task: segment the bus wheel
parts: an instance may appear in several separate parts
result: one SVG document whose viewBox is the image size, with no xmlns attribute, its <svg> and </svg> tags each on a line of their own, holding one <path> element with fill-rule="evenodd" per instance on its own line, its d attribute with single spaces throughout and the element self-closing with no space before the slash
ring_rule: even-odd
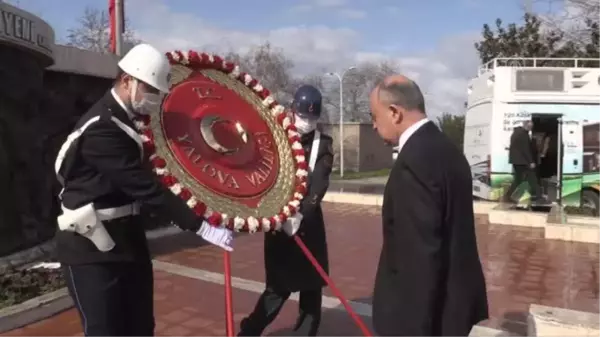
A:
<svg viewBox="0 0 600 337">
<path fill-rule="evenodd" d="M 596 191 L 587 189 L 582 192 L 582 198 L 581 207 L 587 211 L 595 216 L 599 216 L 599 207 L 600 209 L 599 200 L 599 193 Z"/>
</svg>

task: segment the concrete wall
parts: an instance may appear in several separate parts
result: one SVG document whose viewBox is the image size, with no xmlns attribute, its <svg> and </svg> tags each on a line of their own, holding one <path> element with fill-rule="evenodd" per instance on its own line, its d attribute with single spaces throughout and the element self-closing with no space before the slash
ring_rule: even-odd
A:
<svg viewBox="0 0 600 337">
<path fill-rule="evenodd" d="M 373 128 L 371 124 L 360 124 L 360 147 L 359 160 L 360 166 L 359 171 L 369 171 L 378 170 L 391 167 L 393 163 L 392 148 L 391 146 L 387 146 L 381 138 Z"/>
<path fill-rule="evenodd" d="M 117 73 L 117 67 L 118 57 L 113 54 L 105 54 L 84 50 L 69 46 L 59 45 L 54 45 L 53 49 L 55 61 L 54 65 L 47 68 L 47 71 L 83 75 L 95 77 L 114 79 Z"/>
<path fill-rule="evenodd" d="M 344 123 L 344 168 L 348 171 L 370 171 L 383 169 L 391 167 L 393 162 L 392 157 L 392 148 L 385 145 L 381 139 L 373 129 L 370 123 Z M 334 169 L 339 170 L 340 157 L 339 130 L 339 124 L 323 124 L 322 129 L 334 139 L 333 146 L 335 156 L 334 161 Z"/>
<path fill-rule="evenodd" d="M 60 210 L 56 196 L 60 188 L 54 172 L 54 161 L 59 148 L 79 117 L 109 89 L 117 71 L 117 58 L 109 54 L 100 54 L 71 47 L 56 45 L 52 27 L 42 19 L 21 9 L 0 1 L 0 104 L 0 185 L 3 189 L 0 201 L 0 256 L 35 245 L 52 237 L 57 230 L 56 218 Z"/>
</svg>

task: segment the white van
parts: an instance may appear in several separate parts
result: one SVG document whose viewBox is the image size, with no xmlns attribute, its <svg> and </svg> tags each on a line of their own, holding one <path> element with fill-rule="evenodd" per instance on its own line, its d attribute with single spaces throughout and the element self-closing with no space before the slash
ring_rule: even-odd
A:
<svg viewBox="0 0 600 337">
<path fill-rule="evenodd" d="M 469 82 L 464 137 L 464 153 L 471 166 L 473 178 L 473 196 L 487 200 L 500 200 L 512 181 L 512 165 L 508 163 L 508 149 L 513 128 L 522 124 L 524 120 L 532 119 L 534 124 L 532 135 L 542 141 L 547 136 L 550 140 L 548 155 L 538 166 L 541 185 L 551 201 L 555 201 L 566 206 L 585 206 L 598 214 L 598 193 L 600 185 L 600 175 L 598 168 L 600 146 L 598 136 L 600 129 L 600 59 L 590 59 L 506 58 L 508 59 L 495 59 L 480 67 L 477 77 Z M 523 183 L 516 192 L 520 197 L 520 202 L 527 203 L 529 198 L 527 183 Z"/>
</svg>

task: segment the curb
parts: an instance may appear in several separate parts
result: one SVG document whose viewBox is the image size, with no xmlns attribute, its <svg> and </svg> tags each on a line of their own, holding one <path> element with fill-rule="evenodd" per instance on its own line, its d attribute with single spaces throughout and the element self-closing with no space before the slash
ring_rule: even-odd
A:
<svg viewBox="0 0 600 337">
<path fill-rule="evenodd" d="M 0 333 L 6 332 L 23 327 L 44 319 L 48 318 L 66 310 L 73 306 L 73 302 L 68 293 L 67 288 L 60 289 L 31 299 L 19 304 L 0 309 Z"/>
<path fill-rule="evenodd" d="M 341 203 L 370 206 L 383 206 L 383 195 L 371 194 L 366 194 L 350 192 L 327 192 L 322 201 L 334 203 Z M 499 205 L 497 202 L 479 201 L 474 201 L 473 204 L 475 214 L 489 214 L 493 209 Z"/>
<path fill-rule="evenodd" d="M 598 336 L 600 333 L 599 320 L 599 315 L 597 314 L 572 310 L 568 309 L 548 307 L 542 305 L 532 304 L 529 309 L 528 328 L 528 336 Z"/>
<path fill-rule="evenodd" d="M 596 244 L 600 243 L 600 221 L 598 218 L 575 215 L 568 217 L 569 222 L 565 224 L 558 224 L 548 221 L 548 214 L 521 210 L 512 210 L 504 209 L 498 202 L 482 201 L 474 201 L 473 206 L 474 214 L 479 215 L 487 215 L 489 223 L 493 224 L 511 226 L 540 228 L 544 230 L 544 239 L 560 240 L 564 241 L 588 243 Z M 374 194 L 363 194 L 351 192 L 328 192 L 323 199 L 324 202 L 349 204 L 381 207 L 383 203 L 383 196 Z"/>
<path fill-rule="evenodd" d="M 11 267 L 17 267 L 28 264 L 32 261 L 38 260 L 49 255 L 52 251 L 54 247 L 54 240 L 51 239 L 45 242 L 21 251 L 16 252 L 12 254 L 0 258 L 0 268 Z"/>
<path fill-rule="evenodd" d="M 74 305 L 66 287 L 28 300 L 24 302 L 0 309 L 0 333 L 3 333 L 20 328 L 51 317 L 72 308 Z M 173 226 L 155 229 L 145 233 L 149 241 L 181 233 L 183 231 Z M 39 246 L 48 246 L 52 244 L 47 243 L 31 248 L 23 252 L 16 253 L 10 256 L 27 256 L 31 257 L 33 251 L 36 256 L 42 257 L 48 254 Z"/>
</svg>

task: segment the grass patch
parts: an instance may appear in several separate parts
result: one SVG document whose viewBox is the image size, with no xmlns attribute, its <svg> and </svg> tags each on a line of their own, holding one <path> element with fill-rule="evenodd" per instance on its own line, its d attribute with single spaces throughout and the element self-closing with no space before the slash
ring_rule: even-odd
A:
<svg viewBox="0 0 600 337">
<path fill-rule="evenodd" d="M 364 172 L 346 171 L 344 172 L 344 176 L 342 179 L 340 176 L 339 171 L 333 171 L 331 175 L 331 180 L 349 180 L 369 178 L 376 177 L 385 177 L 389 175 L 391 169 L 381 169 L 383 170 L 365 171 Z"/>
<path fill-rule="evenodd" d="M 60 269 L 43 269 L 43 268 L 28 270 L 18 270 L 11 267 L 6 269 L 0 269 L 0 308 L 2 308 L 18 304 L 39 296 L 62 288 L 66 286 Z"/>
</svg>

